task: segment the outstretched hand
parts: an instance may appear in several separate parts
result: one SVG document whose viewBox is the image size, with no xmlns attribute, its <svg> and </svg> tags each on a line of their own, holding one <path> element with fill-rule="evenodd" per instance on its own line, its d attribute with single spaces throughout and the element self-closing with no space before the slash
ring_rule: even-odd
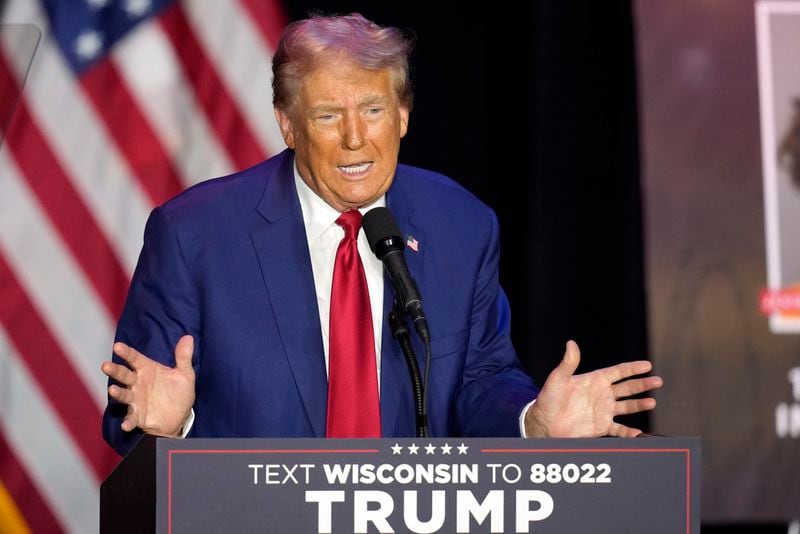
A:
<svg viewBox="0 0 800 534">
<path fill-rule="evenodd" d="M 605 436 L 634 437 L 641 434 L 641 430 L 625 426 L 615 421 L 614 416 L 652 410 L 657 405 L 654 398 L 632 399 L 628 397 L 661 387 L 663 380 L 656 376 L 631 378 L 651 371 L 652 365 L 647 361 L 628 362 L 578 375 L 574 374 L 580 361 L 580 352 L 576 343 L 569 340 L 563 360 L 550 374 L 544 384 L 536 401 L 527 412 L 525 419 L 526 434 L 530 437 L 596 437 Z"/>
<path fill-rule="evenodd" d="M 194 344 L 192 336 L 184 335 L 177 343 L 175 349 L 175 367 L 171 368 L 151 359 L 125 344 L 120 342 L 114 343 L 113 352 L 125 362 L 128 366 L 108 361 L 102 362 L 101 371 L 119 384 L 109 385 L 108 392 L 113 399 L 128 405 L 128 411 L 122 422 L 121 427 L 124 431 L 129 432 L 138 427 L 146 433 L 164 436 L 178 436 L 189 415 L 195 399 L 195 374 L 192 364 Z"/>
</svg>

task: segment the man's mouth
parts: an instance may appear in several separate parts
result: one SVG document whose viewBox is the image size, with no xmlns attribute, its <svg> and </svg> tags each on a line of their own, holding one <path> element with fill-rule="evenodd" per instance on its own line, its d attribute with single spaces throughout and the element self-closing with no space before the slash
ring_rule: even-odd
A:
<svg viewBox="0 0 800 534">
<path fill-rule="evenodd" d="M 347 175 L 352 176 L 357 176 L 362 174 L 368 170 L 373 162 L 369 161 L 356 164 L 348 165 L 339 165 L 338 167 L 341 171 Z"/>
</svg>

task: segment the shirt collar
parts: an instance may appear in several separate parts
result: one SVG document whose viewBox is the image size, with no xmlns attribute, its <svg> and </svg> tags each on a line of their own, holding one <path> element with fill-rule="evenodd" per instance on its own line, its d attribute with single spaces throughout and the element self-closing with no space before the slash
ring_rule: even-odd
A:
<svg viewBox="0 0 800 534">
<path fill-rule="evenodd" d="M 309 243 L 314 242 L 334 224 L 340 213 L 328 204 L 307 185 L 300 175 L 295 160 L 293 167 L 295 184 L 301 207 L 307 236 Z M 385 193 L 369 205 L 359 208 L 362 215 L 374 207 L 386 207 Z"/>
</svg>

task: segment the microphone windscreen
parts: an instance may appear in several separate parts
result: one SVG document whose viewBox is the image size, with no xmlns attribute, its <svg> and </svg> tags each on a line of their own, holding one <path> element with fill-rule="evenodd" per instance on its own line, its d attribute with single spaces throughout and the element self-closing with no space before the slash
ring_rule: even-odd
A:
<svg viewBox="0 0 800 534">
<path fill-rule="evenodd" d="M 363 216 L 362 224 L 371 249 L 375 252 L 375 248 L 378 243 L 393 238 L 402 243 L 402 235 L 398 226 L 390 210 L 384 207 L 378 207 L 370 210 Z"/>
</svg>

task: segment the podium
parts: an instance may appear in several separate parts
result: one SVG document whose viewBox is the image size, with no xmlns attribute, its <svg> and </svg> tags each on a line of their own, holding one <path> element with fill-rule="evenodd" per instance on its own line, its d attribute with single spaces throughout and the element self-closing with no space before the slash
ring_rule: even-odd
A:
<svg viewBox="0 0 800 534">
<path fill-rule="evenodd" d="M 145 436 L 101 486 L 101 533 L 203 534 L 208 533 L 382 533 L 386 532 L 553 533 L 700 533 L 700 438 L 558 439 L 481 438 L 340 440 L 336 439 L 170 439 Z"/>
</svg>

